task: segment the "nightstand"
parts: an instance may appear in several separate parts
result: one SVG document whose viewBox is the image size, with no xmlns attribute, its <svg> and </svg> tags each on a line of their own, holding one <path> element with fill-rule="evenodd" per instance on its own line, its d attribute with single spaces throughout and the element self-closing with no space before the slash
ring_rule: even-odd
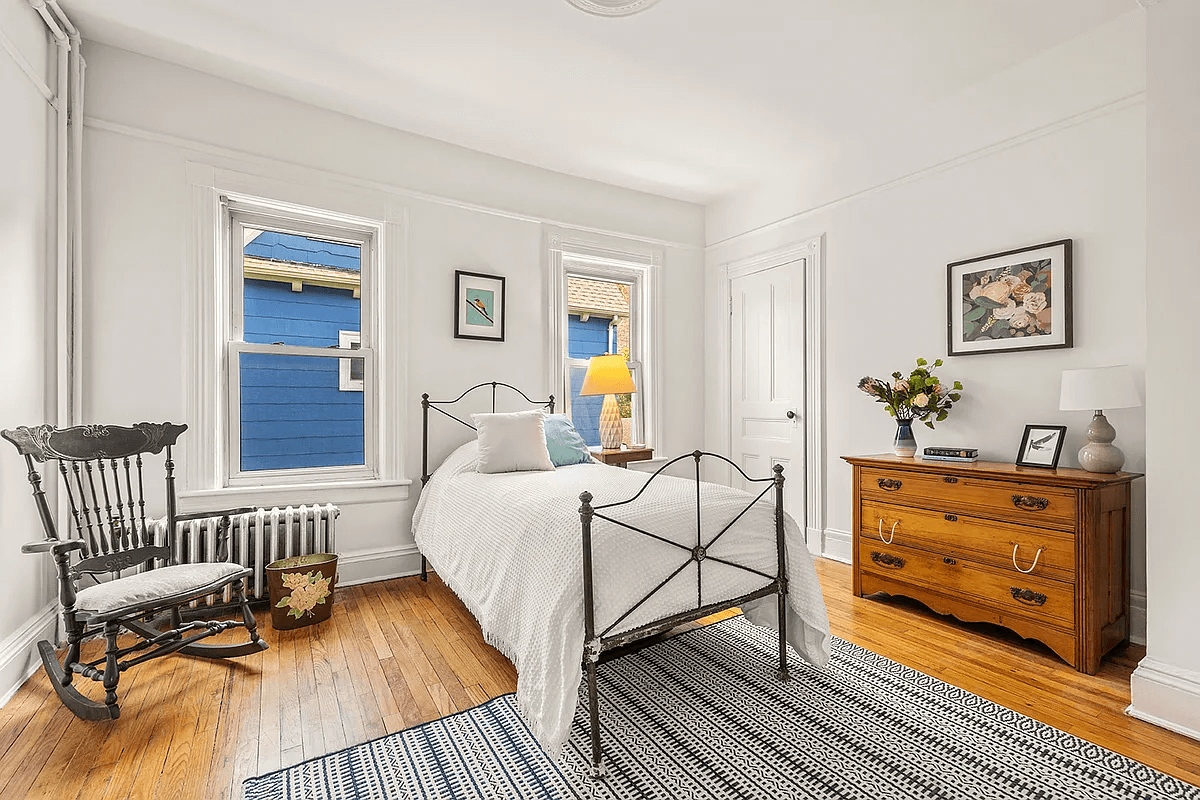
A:
<svg viewBox="0 0 1200 800">
<path fill-rule="evenodd" d="M 648 447 L 592 451 L 593 457 L 605 464 L 626 468 L 629 462 L 650 460 L 653 456 L 653 449 Z"/>
</svg>

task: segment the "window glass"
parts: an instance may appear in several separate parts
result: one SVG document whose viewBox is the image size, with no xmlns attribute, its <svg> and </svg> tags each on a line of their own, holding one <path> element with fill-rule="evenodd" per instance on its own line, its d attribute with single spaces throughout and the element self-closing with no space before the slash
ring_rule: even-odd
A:
<svg viewBox="0 0 1200 800">
<path fill-rule="evenodd" d="M 632 283 L 579 275 L 567 275 L 567 345 L 568 407 L 574 425 L 589 446 L 599 447 L 599 418 L 604 397 L 580 397 L 579 392 L 591 357 L 608 353 L 621 354 L 628 360 L 635 358 L 632 335 L 636 321 L 632 319 Z M 622 441 L 626 444 L 640 443 L 640 404 L 629 394 L 616 396 L 623 421 Z M 633 360 L 630 365 L 636 387 L 638 383 L 638 363 Z"/>
<path fill-rule="evenodd" d="M 364 465 L 364 436 L 363 359 L 310 357 L 239 352 L 237 373 L 240 393 L 240 471 Z M 243 240 L 242 261 L 243 292 L 242 315 L 243 341 L 252 344 L 273 344 L 320 348 L 360 349 L 361 323 L 361 246 L 282 231 L 241 227 Z"/>
<path fill-rule="evenodd" d="M 363 465 L 364 461 L 364 397 L 362 392 L 346 392 L 339 388 L 339 362 L 344 359 L 259 353 L 239 353 L 241 455 L 240 466 L 242 472 L 270 470 Z"/>
</svg>

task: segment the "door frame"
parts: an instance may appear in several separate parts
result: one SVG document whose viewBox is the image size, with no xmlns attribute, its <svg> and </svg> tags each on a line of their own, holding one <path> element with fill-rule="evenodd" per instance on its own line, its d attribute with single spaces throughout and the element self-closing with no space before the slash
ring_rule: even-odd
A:
<svg viewBox="0 0 1200 800">
<path fill-rule="evenodd" d="M 718 438 L 727 452 L 732 452 L 731 354 L 732 282 L 734 278 L 774 268 L 790 266 L 793 271 L 793 286 L 804 286 L 804 352 L 801 366 L 805 388 L 802 409 L 805 426 L 805 454 L 804 516 L 802 520 L 792 511 L 804 532 L 807 546 L 813 554 L 825 554 L 825 497 L 824 490 L 825 446 L 824 419 L 824 362 L 825 340 L 824 307 L 824 233 L 767 251 L 718 265 L 719 296 L 725 318 L 718 344 Z M 724 474 L 725 483 L 730 483 L 731 475 Z"/>
</svg>

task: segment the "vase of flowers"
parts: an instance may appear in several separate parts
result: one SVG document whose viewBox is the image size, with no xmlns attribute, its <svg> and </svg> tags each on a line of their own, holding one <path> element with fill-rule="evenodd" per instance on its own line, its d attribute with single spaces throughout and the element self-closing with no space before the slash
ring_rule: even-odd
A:
<svg viewBox="0 0 1200 800">
<path fill-rule="evenodd" d="M 934 423 L 944 421 L 955 404 L 960 400 L 963 387 L 958 380 L 947 386 L 933 371 L 944 363 L 939 358 L 931 365 L 924 358 L 917 358 L 915 368 L 906 378 L 900 371 L 892 372 L 892 382 L 864 376 L 858 383 L 858 388 L 886 406 L 889 414 L 897 421 L 897 430 L 894 442 L 894 453 L 904 457 L 914 457 L 917 451 L 917 444 L 912 431 L 913 420 L 921 421 L 932 430 Z"/>
</svg>

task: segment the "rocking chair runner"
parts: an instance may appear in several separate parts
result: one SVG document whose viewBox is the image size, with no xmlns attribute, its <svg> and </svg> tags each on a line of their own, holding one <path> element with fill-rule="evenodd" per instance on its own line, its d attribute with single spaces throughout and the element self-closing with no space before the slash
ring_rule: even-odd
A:
<svg viewBox="0 0 1200 800">
<path fill-rule="evenodd" d="M 79 718 L 93 720 L 118 718 L 117 686 L 121 672 L 146 661 L 175 652 L 207 658 L 229 658 L 266 650 L 244 593 L 243 579 L 251 572 L 239 564 L 224 562 L 171 565 L 171 538 L 178 522 L 219 516 L 219 558 L 224 558 L 230 516 L 250 509 L 177 514 L 172 446 L 188 426 L 168 423 L 140 423 L 131 427 L 88 425 L 59 429 L 46 425 L 0 431 L 25 458 L 33 495 L 47 538 L 21 547 L 23 553 L 51 553 L 56 564 L 67 651 L 64 662 L 60 664 L 52 644 L 44 639 L 38 645 L 44 668 L 62 702 Z M 147 520 L 143 487 L 143 455 L 159 455 L 165 448 L 166 530 L 164 542 L 155 542 L 155 519 Z M 188 602 L 228 588 L 241 607 L 242 620 L 183 622 L 179 609 Z M 35 462 L 57 460 L 73 535 L 60 539 Z M 102 632 L 106 640 L 105 657 L 89 662 L 79 661 L 83 638 Z M 246 627 L 248 643 L 202 645 L 197 642 L 233 627 Z M 106 691 L 103 704 L 85 697 L 72 683 L 76 674 L 102 683 Z M 83 576 L 113 572 L 114 579 L 80 589 L 78 583 Z M 169 612 L 171 628 L 163 631 L 142 621 L 146 617 Z M 142 639 L 123 649 L 116 643 L 122 627 Z M 141 566 L 150 568 L 119 578 L 120 571 Z"/>
</svg>

